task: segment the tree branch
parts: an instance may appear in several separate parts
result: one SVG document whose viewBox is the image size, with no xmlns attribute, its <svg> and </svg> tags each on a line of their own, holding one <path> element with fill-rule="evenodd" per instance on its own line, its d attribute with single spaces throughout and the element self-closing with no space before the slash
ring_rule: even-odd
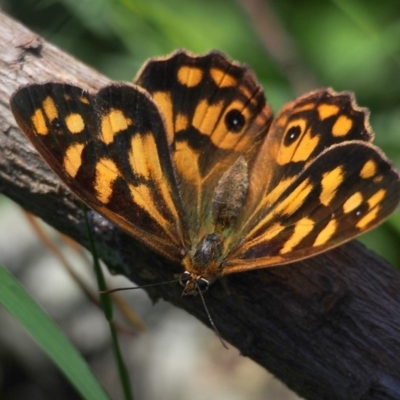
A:
<svg viewBox="0 0 400 400">
<path fill-rule="evenodd" d="M 226 278 L 229 294 L 218 281 L 206 295 L 206 300 L 216 324 L 224 337 L 244 354 L 265 367 L 300 395 L 308 399 L 400 399 L 400 275 L 384 261 L 355 241 L 320 256 L 286 266 L 238 274 Z M 8 100 L 13 91 L 21 84 L 45 81 L 66 81 L 94 91 L 106 83 L 107 79 L 44 41 L 7 17 L 0 14 L 0 117 L 0 187 L 3 193 L 28 210 L 85 246 L 87 239 L 79 203 L 44 164 L 16 126 L 9 109 Z M 95 232 L 99 253 L 110 269 L 123 274 L 140 285 L 169 279 L 182 270 L 181 266 L 172 264 L 116 228 L 95 223 Z M 198 297 L 181 299 L 179 285 L 166 285 L 147 290 L 153 299 L 161 297 L 186 310 L 208 325 L 206 315 Z"/>
</svg>

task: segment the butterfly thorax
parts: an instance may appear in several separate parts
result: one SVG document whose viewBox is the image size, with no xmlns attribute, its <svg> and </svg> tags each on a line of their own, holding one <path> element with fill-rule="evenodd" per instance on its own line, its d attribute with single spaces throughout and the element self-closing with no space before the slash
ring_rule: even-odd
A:
<svg viewBox="0 0 400 400">
<path fill-rule="evenodd" d="M 186 270 L 182 277 L 181 282 L 185 288 L 182 295 L 197 294 L 199 290 L 203 291 L 207 290 L 209 285 L 222 273 L 222 264 L 227 255 L 224 249 L 224 238 L 228 236 L 231 229 L 244 205 L 247 196 L 248 188 L 248 167 L 246 162 L 241 155 L 234 164 L 228 169 L 224 173 L 216 186 L 211 206 L 211 216 L 212 222 L 210 231 L 202 236 L 194 245 L 183 261 Z"/>
</svg>

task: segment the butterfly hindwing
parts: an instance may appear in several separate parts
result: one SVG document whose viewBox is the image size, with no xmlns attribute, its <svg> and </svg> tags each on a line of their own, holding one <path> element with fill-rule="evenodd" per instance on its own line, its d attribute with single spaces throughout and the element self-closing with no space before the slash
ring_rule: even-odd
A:
<svg viewBox="0 0 400 400">
<path fill-rule="evenodd" d="M 32 85 L 21 88 L 11 99 L 11 107 L 18 124 L 50 166 L 74 191 L 83 201 L 135 237 L 170 258 L 178 260 L 185 243 L 182 213 L 165 133 L 164 123 L 154 103 L 142 89 L 124 84 L 107 86 L 99 91 L 97 95 L 91 95 L 77 87 L 65 84 L 49 83 L 42 85 Z"/>
</svg>

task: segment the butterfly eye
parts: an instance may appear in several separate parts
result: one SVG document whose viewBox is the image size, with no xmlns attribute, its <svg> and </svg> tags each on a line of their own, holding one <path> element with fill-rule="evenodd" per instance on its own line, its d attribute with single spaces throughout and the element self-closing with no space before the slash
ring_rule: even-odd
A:
<svg viewBox="0 0 400 400">
<path fill-rule="evenodd" d="M 185 271 L 185 272 L 181 274 L 179 278 L 179 282 L 181 286 L 185 287 L 187 282 L 191 279 L 191 274 L 187 271 Z"/>
<path fill-rule="evenodd" d="M 240 132 L 245 124 L 245 118 L 242 113 L 238 110 L 236 109 L 232 109 L 226 114 L 225 119 L 225 123 L 228 130 L 232 132 L 236 133 Z"/>
<path fill-rule="evenodd" d="M 207 291 L 210 285 L 209 281 L 203 278 L 199 278 L 196 283 L 196 285 L 198 289 L 201 293 L 203 293 Z"/>
<path fill-rule="evenodd" d="M 290 145 L 297 140 L 301 133 L 301 129 L 300 126 L 297 125 L 295 126 L 290 127 L 285 136 L 284 143 L 285 146 L 289 146 Z"/>
</svg>

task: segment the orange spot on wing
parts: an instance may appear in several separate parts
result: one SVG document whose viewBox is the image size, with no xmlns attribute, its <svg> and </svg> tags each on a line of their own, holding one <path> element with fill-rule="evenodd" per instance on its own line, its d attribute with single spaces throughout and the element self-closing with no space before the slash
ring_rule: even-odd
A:
<svg viewBox="0 0 400 400">
<path fill-rule="evenodd" d="M 111 160 L 106 158 L 102 158 L 97 162 L 95 172 L 95 181 L 94 186 L 96 190 L 96 196 L 99 201 L 103 203 L 107 203 L 112 194 L 112 186 L 115 181 L 120 175 L 119 171 L 115 163 Z"/>
<path fill-rule="evenodd" d="M 197 106 L 193 117 L 192 124 L 194 127 L 202 133 L 209 136 L 213 133 L 213 139 L 216 124 L 222 112 L 224 103 L 220 102 L 216 104 L 210 105 L 207 100 L 202 100 Z"/>
<path fill-rule="evenodd" d="M 36 109 L 34 113 L 31 118 L 32 123 L 36 133 L 40 135 L 46 135 L 49 133 L 44 115 L 41 109 Z"/>
<path fill-rule="evenodd" d="M 53 99 L 49 96 L 45 98 L 45 99 L 43 102 L 43 109 L 46 115 L 50 122 L 51 122 L 55 119 L 58 118 L 58 111 Z"/>
<path fill-rule="evenodd" d="M 175 132 L 179 132 L 179 131 L 187 129 L 189 125 L 188 117 L 185 115 L 180 113 L 176 116 L 175 123 Z"/>
<path fill-rule="evenodd" d="M 354 210 L 358 207 L 363 203 L 363 198 L 362 193 L 358 192 L 355 193 L 347 199 L 343 205 L 343 211 L 344 213 L 348 213 Z"/>
<path fill-rule="evenodd" d="M 111 109 L 110 112 L 101 117 L 101 135 L 102 141 L 106 144 L 110 144 L 113 140 L 115 135 L 119 132 L 126 130 L 132 124 L 132 120 L 125 117 L 122 111 L 117 109 Z"/>
<path fill-rule="evenodd" d="M 381 189 L 379 190 L 367 200 L 370 209 L 374 208 L 375 207 L 384 199 L 386 194 L 386 190 L 385 189 Z"/>
<path fill-rule="evenodd" d="M 65 117 L 65 121 L 67 128 L 71 133 L 75 134 L 79 133 L 83 131 L 85 127 L 85 124 L 81 115 L 77 113 L 71 113 Z"/>
<path fill-rule="evenodd" d="M 382 189 L 380 189 L 373 195 L 367 200 L 368 205 L 370 210 L 364 217 L 360 219 L 356 225 L 356 227 L 360 229 L 364 229 L 372 222 L 377 218 L 378 213 L 380 209 L 379 205 L 384 198 L 386 194 L 386 190 Z"/>
<path fill-rule="evenodd" d="M 333 236 L 336 231 L 337 227 L 337 222 L 334 218 L 328 222 L 328 223 L 321 231 L 318 235 L 313 245 L 315 247 L 322 245 L 328 242 L 331 237 Z"/>
<path fill-rule="evenodd" d="M 298 113 L 306 111 L 314 110 L 315 108 L 315 103 L 307 103 L 305 104 L 304 104 L 294 107 L 292 113 Z"/>
<path fill-rule="evenodd" d="M 170 93 L 166 92 L 159 91 L 152 94 L 153 99 L 156 104 L 161 111 L 161 113 L 164 118 L 165 125 L 166 129 L 167 139 L 169 144 L 173 143 L 174 139 L 174 122 L 173 120 L 174 110 Z"/>
<path fill-rule="evenodd" d="M 375 161 L 373 160 L 368 160 L 364 165 L 361 171 L 360 172 L 360 177 L 364 179 L 367 179 L 372 177 L 376 174 L 377 170 L 377 166 Z"/>
<path fill-rule="evenodd" d="M 202 69 L 190 66 L 181 66 L 178 71 L 177 75 L 177 79 L 179 83 L 188 87 L 194 87 L 198 85 L 202 80 L 204 74 Z"/>
<path fill-rule="evenodd" d="M 72 145 L 68 147 L 65 153 L 63 165 L 65 170 L 71 177 L 75 177 L 82 163 L 81 155 L 84 148 L 84 144 L 78 143 Z"/>
<path fill-rule="evenodd" d="M 211 76 L 217 86 L 222 88 L 227 87 L 232 87 L 236 85 L 237 83 L 237 79 L 232 76 L 224 71 L 217 68 L 211 68 L 210 73 Z"/>
<path fill-rule="evenodd" d="M 320 104 L 317 109 L 319 116 L 320 120 L 323 120 L 330 117 L 338 114 L 339 110 L 340 110 L 338 106 L 329 104 Z"/>
<path fill-rule="evenodd" d="M 280 204 L 278 204 L 275 210 L 276 214 L 280 214 L 291 215 L 298 209 L 303 205 L 307 197 L 311 192 L 314 186 L 311 184 L 309 179 L 306 179 L 297 186 Z"/>
<path fill-rule="evenodd" d="M 328 206 L 333 199 L 339 186 L 340 186 L 344 179 L 344 175 L 342 166 L 338 166 L 333 170 L 323 174 L 321 182 L 322 190 L 320 196 L 320 201 L 323 205 Z"/>
<path fill-rule="evenodd" d="M 342 137 L 347 135 L 351 129 L 353 125 L 353 121 L 345 115 L 341 115 L 337 120 L 333 126 L 332 131 L 333 136 L 338 137 Z"/>
<path fill-rule="evenodd" d="M 295 227 L 293 233 L 290 238 L 286 241 L 284 245 L 280 251 L 280 254 L 284 254 L 289 252 L 293 250 L 293 248 L 297 245 L 313 230 L 315 223 L 312 219 L 305 217 L 296 222 Z"/>
</svg>

